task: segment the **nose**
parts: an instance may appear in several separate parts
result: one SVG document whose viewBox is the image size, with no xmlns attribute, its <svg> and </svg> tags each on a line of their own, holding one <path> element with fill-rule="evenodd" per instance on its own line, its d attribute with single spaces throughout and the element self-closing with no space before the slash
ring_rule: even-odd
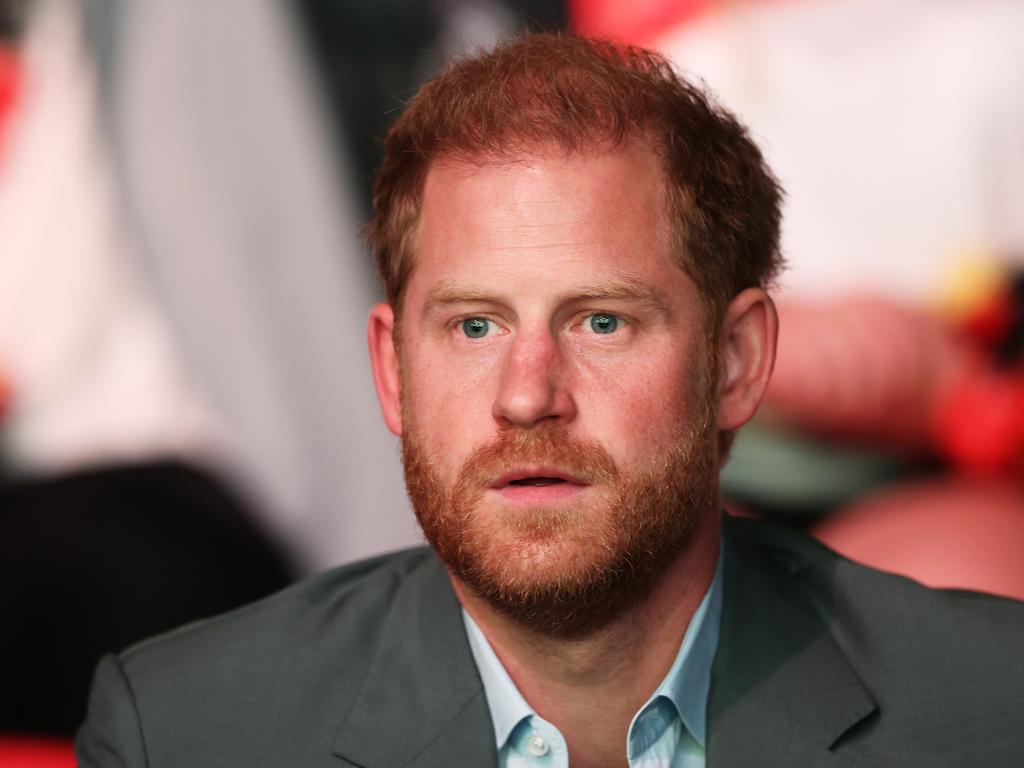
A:
<svg viewBox="0 0 1024 768">
<path fill-rule="evenodd" d="M 501 425 L 527 429 L 552 421 L 568 422 L 575 418 L 576 408 L 569 386 L 569 370 L 562 350 L 548 328 L 529 333 L 521 329 L 515 340 L 510 346 L 501 374 L 499 389 L 493 405 L 493 416 Z"/>
</svg>

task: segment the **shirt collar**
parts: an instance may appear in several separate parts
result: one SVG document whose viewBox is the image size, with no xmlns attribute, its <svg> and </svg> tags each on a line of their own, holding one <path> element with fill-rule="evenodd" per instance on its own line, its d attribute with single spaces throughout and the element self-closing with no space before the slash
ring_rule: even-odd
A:
<svg viewBox="0 0 1024 768">
<path fill-rule="evenodd" d="M 672 702 L 687 729 L 702 746 L 706 746 L 706 715 L 712 665 L 717 648 L 721 620 L 724 547 L 720 547 L 720 552 L 714 576 L 701 602 L 690 621 L 676 657 L 667 675 L 651 697 L 650 702 L 662 696 Z"/>
<path fill-rule="evenodd" d="M 536 714 L 522 696 L 494 652 L 490 644 L 477 624 L 463 607 L 462 613 L 472 654 L 481 677 L 495 732 L 496 744 L 499 749 L 504 746 L 517 724 L 525 718 Z"/>
<path fill-rule="evenodd" d="M 700 604 L 692 617 L 672 666 L 664 679 L 641 710 L 660 696 L 671 701 L 687 729 L 702 746 L 706 746 L 706 710 L 712 665 L 718 641 L 721 616 L 724 547 L 720 547 L 715 574 Z M 503 748 L 515 728 L 523 719 L 537 715 L 517 689 L 480 628 L 464 608 L 462 613 L 472 654 L 480 674 L 493 723 L 497 748 Z"/>
</svg>

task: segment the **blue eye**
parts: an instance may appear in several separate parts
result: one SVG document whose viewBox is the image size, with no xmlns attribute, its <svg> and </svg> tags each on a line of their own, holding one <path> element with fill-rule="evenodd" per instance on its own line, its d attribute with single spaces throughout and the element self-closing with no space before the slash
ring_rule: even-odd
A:
<svg viewBox="0 0 1024 768">
<path fill-rule="evenodd" d="M 485 318 L 474 317 L 461 321 L 461 327 L 462 331 L 466 337 L 474 339 L 482 338 L 487 335 L 490 329 L 491 322 Z"/>
<path fill-rule="evenodd" d="M 603 313 L 597 313 L 589 316 L 589 323 L 591 330 L 598 334 L 611 334 L 617 330 L 619 323 L 619 319 L 614 315 Z"/>
</svg>

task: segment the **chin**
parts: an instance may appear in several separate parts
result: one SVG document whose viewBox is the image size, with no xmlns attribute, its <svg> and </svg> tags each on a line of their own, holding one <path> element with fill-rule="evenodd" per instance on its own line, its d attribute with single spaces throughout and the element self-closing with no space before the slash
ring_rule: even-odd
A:
<svg viewBox="0 0 1024 768">
<path fill-rule="evenodd" d="M 514 536 L 503 542 L 497 542 L 490 552 L 482 552 L 478 568 L 488 574 L 489 580 L 517 585 L 525 590 L 534 587 L 576 584 L 590 580 L 608 566 L 603 557 L 608 551 L 607 545 L 594 541 L 553 535 L 541 538 Z"/>
</svg>

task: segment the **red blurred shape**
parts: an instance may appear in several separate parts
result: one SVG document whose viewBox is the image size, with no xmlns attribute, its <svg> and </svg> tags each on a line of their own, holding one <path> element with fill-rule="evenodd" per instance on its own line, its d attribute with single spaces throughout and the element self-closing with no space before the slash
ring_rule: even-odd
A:
<svg viewBox="0 0 1024 768">
<path fill-rule="evenodd" d="M 779 304 L 780 323 L 777 361 L 764 403 L 782 423 L 806 432 L 861 444 L 916 450 L 930 445 L 937 398 L 961 378 L 971 356 L 966 344 L 942 322 L 927 313 L 885 299 L 855 295 L 826 302 L 785 301 Z"/>
<path fill-rule="evenodd" d="M 989 475 L 1016 472 L 1024 461 L 1024 374 L 981 369 L 966 377 L 946 394 L 936 412 L 934 422 L 936 441 L 941 452 L 961 471 L 971 474 Z"/>
<path fill-rule="evenodd" d="M 824 543 L 852 560 L 886 571 L 910 577 L 930 586 L 972 589 L 1024 600 L 1024 492 L 1017 482 L 942 477 L 875 493 L 825 520 L 812 533 Z"/>
<path fill-rule="evenodd" d="M 0 43 L 0 158 L 2 158 L 5 130 L 18 99 L 20 82 L 20 61 L 14 49 L 5 46 Z"/>
<path fill-rule="evenodd" d="M 0 765 L 4 768 L 75 768 L 76 762 L 73 745 L 70 741 L 24 736 L 0 735 Z"/>
<path fill-rule="evenodd" d="M 587 37 L 608 38 L 632 44 L 647 44 L 669 30 L 700 14 L 710 6 L 709 0 L 569 0 L 568 7 L 570 28 L 576 32 Z"/>
</svg>

